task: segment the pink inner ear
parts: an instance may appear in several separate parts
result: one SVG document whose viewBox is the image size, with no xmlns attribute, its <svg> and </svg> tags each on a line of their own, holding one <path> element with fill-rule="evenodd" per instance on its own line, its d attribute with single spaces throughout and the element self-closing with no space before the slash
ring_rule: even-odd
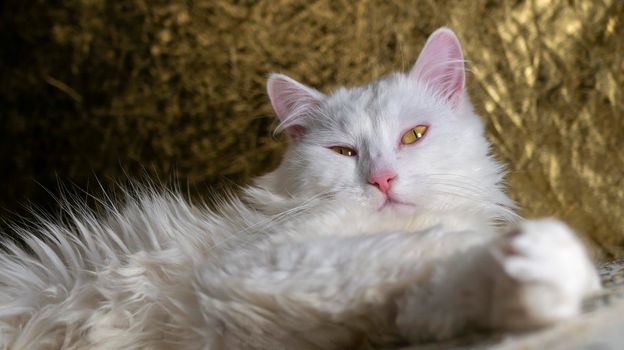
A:
<svg viewBox="0 0 624 350">
<path fill-rule="evenodd" d="M 310 113 L 320 102 L 323 95 L 316 90 L 308 87 L 284 75 L 278 74 L 272 74 L 269 78 L 267 85 L 268 93 L 274 110 L 280 123 L 276 131 L 286 130 L 289 136 L 292 141 L 297 141 L 302 137 L 305 132 L 305 119 Z"/>
<path fill-rule="evenodd" d="M 461 46 L 455 34 L 449 28 L 440 28 L 430 36 L 416 62 L 408 75 L 412 78 L 427 82 L 436 91 L 440 93 L 455 104 L 462 91 L 465 83 L 464 62 Z"/>
<path fill-rule="evenodd" d="M 304 127 L 300 125 L 293 125 L 291 126 L 286 128 L 286 131 L 290 139 L 294 142 L 298 142 L 305 133 L 305 131 L 306 131 Z"/>
</svg>

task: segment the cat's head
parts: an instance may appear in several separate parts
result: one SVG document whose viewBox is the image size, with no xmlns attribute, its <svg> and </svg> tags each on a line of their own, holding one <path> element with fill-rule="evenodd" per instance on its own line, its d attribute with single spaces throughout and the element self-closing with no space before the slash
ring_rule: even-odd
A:
<svg viewBox="0 0 624 350">
<path fill-rule="evenodd" d="M 440 28 L 430 36 L 415 64 L 407 74 L 395 73 L 361 86 L 338 89 L 327 95 L 281 74 L 271 74 L 268 83 L 268 93 L 279 122 L 278 131 L 286 131 L 289 139 L 289 147 L 279 168 L 258 182 L 288 196 L 305 198 L 328 194 L 333 197 L 347 199 L 376 210 L 418 211 L 423 209 L 444 210 L 455 208 L 471 208 L 484 211 L 494 211 L 511 203 L 500 189 L 502 174 L 501 168 L 489 155 L 489 144 L 485 138 L 482 122 L 474 113 L 465 90 L 464 60 L 460 44 L 454 33 L 446 28 Z"/>
</svg>

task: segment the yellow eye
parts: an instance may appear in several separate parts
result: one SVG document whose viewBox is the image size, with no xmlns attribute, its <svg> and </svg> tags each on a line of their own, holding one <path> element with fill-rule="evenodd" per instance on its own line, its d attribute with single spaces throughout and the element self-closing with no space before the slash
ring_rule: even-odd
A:
<svg viewBox="0 0 624 350">
<path fill-rule="evenodd" d="M 404 144 L 412 144 L 419 140 L 420 139 L 426 134 L 428 127 L 428 126 L 423 125 L 419 125 L 406 132 L 401 138 L 401 142 Z"/>
<path fill-rule="evenodd" d="M 350 148 L 342 146 L 333 146 L 329 148 L 331 149 L 331 150 L 342 155 L 352 157 L 357 155 L 356 151 Z"/>
</svg>

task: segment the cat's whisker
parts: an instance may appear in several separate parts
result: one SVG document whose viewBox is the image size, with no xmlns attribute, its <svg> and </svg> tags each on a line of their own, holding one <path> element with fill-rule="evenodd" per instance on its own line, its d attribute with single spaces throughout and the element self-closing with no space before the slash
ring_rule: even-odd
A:
<svg viewBox="0 0 624 350">
<path fill-rule="evenodd" d="M 474 209 L 494 213 L 501 220 L 510 221 L 508 220 L 515 221 L 519 216 L 505 203 L 501 203 L 493 202 L 487 199 L 481 199 L 471 195 L 462 194 L 452 190 L 447 190 L 439 188 L 429 190 L 433 195 L 438 194 L 442 195 L 444 198 L 449 196 L 463 199 L 468 202 L 477 204 L 477 206 L 471 208 Z"/>
<path fill-rule="evenodd" d="M 434 180 L 449 181 L 453 181 L 450 183 L 460 183 L 472 187 L 476 188 L 474 183 L 474 179 L 464 175 L 458 174 L 428 174 L 422 178 L 426 180 Z M 500 185 L 502 188 L 503 186 L 501 183 Z"/>
<path fill-rule="evenodd" d="M 435 188 L 444 188 L 450 191 L 449 194 L 462 195 L 475 200 L 482 201 L 489 203 L 492 201 L 488 193 L 480 189 L 474 187 L 470 187 L 462 184 L 458 184 L 450 182 L 437 181 L 432 181 L 428 182 L 424 182 L 428 185 L 433 186 L 438 186 Z"/>
<path fill-rule="evenodd" d="M 492 198 L 490 192 L 475 186 L 473 182 L 469 182 L 467 177 L 457 174 L 436 174 L 435 176 L 428 174 L 429 175 L 420 181 L 429 186 L 431 191 L 437 191 L 441 194 L 449 196 L 454 196 L 459 198 L 463 198 L 468 201 L 479 204 L 480 206 L 493 212 L 501 212 L 503 217 L 512 219 L 517 217 L 513 210 L 515 207 L 514 203 L 506 199 L 506 197 L 500 197 L 504 200 L 500 203 L 494 198 Z"/>
<path fill-rule="evenodd" d="M 233 242 L 240 243 L 242 247 L 256 239 L 257 239 L 257 234 L 268 234 L 271 232 L 265 232 L 265 228 L 275 223 L 279 223 L 287 219 L 294 219 L 296 215 L 303 214 L 310 208 L 310 203 L 324 197 L 332 192 L 325 192 L 317 194 L 306 199 L 297 206 L 283 211 L 273 215 L 269 216 L 265 219 L 243 228 L 222 241 L 214 244 L 210 249 L 211 250 L 222 247 L 222 246 Z M 254 235 L 249 235 L 248 232 L 254 232 Z"/>
</svg>

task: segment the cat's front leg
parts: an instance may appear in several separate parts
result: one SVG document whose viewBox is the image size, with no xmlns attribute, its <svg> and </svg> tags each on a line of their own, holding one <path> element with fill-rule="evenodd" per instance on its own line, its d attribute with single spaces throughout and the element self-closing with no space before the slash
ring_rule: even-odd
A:
<svg viewBox="0 0 624 350">
<path fill-rule="evenodd" d="M 275 237 L 248 249 L 235 250 L 216 264 L 213 259 L 202 265 L 195 276 L 192 287 L 199 304 L 194 308 L 200 311 L 203 324 L 196 328 L 211 330 L 202 335 L 201 341 L 216 349 L 333 349 L 354 348 L 364 340 L 373 344 L 394 345 L 403 341 L 397 334 L 395 319 L 397 312 L 396 301 L 410 285 L 428 280 L 438 260 L 446 262 L 454 255 L 460 256 L 472 246 L 483 246 L 483 241 L 489 241 L 486 235 L 474 232 L 449 232 L 437 227 L 417 233 L 397 233 L 339 237 L 332 236 L 298 240 Z"/>
<path fill-rule="evenodd" d="M 576 315 L 580 313 L 583 299 L 600 289 L 599 277 L 583 245 L 568 226 L 555 219 L 527 220 L 494 243 L 491 252 L 494 261 L 492 275 L 493 286 L 491 311 L 489 317 L 491 327 L 503 329 L 529 329 L 549 325 Z"/>
<path fill-rule="evenodd" d="M 576 315 L 580 312 L 582 300 L 600 288 L 598 275 L 581 242 L 565 224 L 553 219 L 526 221 L 526 222 L 487 243 L 458 253 L 451 257 L 439 260 L 434 264 L 427 278 L 412 285 L 398 302 L 400 312 L 397 318 L 397 324 L 402 334 L 413 342 L 451 338 L 473 330 L 519 330 L 546 326 Z"/>
</svg>

